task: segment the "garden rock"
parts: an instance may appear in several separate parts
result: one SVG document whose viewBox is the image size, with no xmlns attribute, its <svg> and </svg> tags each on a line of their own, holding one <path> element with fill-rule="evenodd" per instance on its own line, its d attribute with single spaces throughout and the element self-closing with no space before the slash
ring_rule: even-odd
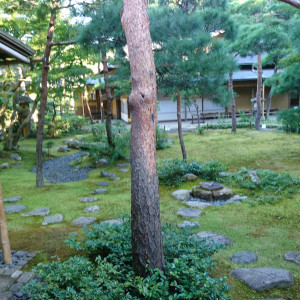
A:
<svg viewBox="0 0 300 300">
<path fill-rule="evenodd" d="M 97 201 L 99 199 L 96 197 L 84 197 L 79 200 L 84 203 Z"/>
<path fill-rule="evenodd" d="M 188 180 L 188 182 L 197 180 L 197 176 L 191 173 L 188 173 L 184 175 L 183 177 L 187 182 Z"/>
<path fill-rule="evenodd" d="M 97 159 L 95 160 L 95 164 L 96 168 L 107 167 L 109 164 L 108 160 L 104 158 L 100 158 L 102 159 Z"/>
<path fill-rule="evenodd" d="M 8 292 L 3 292 L 1 293 L 0 291 L 0 299 L 3 300 L 12 300 L 12 296 L 13 296 L 12 292 L 6 291 Z"/>
<path fill-rule="evenodd" d="M 174 191 L 171 195 L 176 199 L 180 201 L 185 202 L 189 201 L 190 197 L 190 190 L 180 189 L 181 190 Z"/>
<path fill-rule="evenodd" d="M 102 176 L 105 177 L 111 177 L 115 176 L 115 173 L 109 172 L 102 170 L 101 173 Z"/>
<path fill-rule="evenodd" d="M 95 205 L 93 206 L 91 206 L 84 209 L 84 212 L 89 213 L 99 212 L 100 210 L 99 206 Z"/>
<path fill-rule="evenodd" d="M 232 241 L 227 237 L 221 234 L 216 233 L 208 231 L 201 231 L 203 232 L 199 232 L 193 235 L 194 236 L 198 238 L 205 239 L 208 244 L 215 243 L 215 244 L 228 245 L 232 244 Z"/>
<path fill-rule="evenodd" d="M 129 171 L 129 169 L 127 168 L 120 168 L 122 169 L 118 169 L 117 171 L 123 173 L 125 173 Z"/>
<path fill-rule="evenodd" d="M 108 223 L 110 225 L 122 225 L 123 223 L 124 222 L 120 219 L 112 219 L 110 220 L 103 221 L 100 223 Z"/>
<path fill-rule="evenodd" d="M 297 264 L 300 264 L 300 252 L 287 252 L 284 254 L 284 258 L 285 260 L 293 262 Z"/>
<path fill-rule="evenodd" d="M 187 205 L 191 207 L 197 207 L 201 209 L 203 209 L 207 207 L 212 206 L 212 205 L 213 204 L 204 202 L 196 201 L 189 201 L 185 203 L 187 204 Z"/>
<path fill-rule="evenodd" d="M 11 154 L 10 158 L 11 156 L 11 160 L 17 161 L 21 161 L 23 159 L 17 154 Z"/>
<path fill-rule="evenodd" d="M 113 181 L 118 181 L 122 178 L 115 176 L 113 176 L 109 178 Z"/>
<path fill-rule="evenodd" d="M 22 211 L 26 209 L 27 207 L 24 205 L 17 204 L 13 205 L 5 206 L 5 212 L 8 214 L 13 213 L 17 213 Z"/>
<path fill-rule="evenodd" d="M 58 214 L 54 215 L 45 217 L 42 223 L 42 225 L 46 225 L 56 223 L 61 223 L 63 220 L 63 216 L 61 214 Z"/>
<path fill-rule="evenodd" d="M 115 166 L 119 168 L 123 168 L 128 167 L 128 164 L 126 163 L 117 163 Z"/>
<path fill-rule="evenodd" d="M 32 216 L 45 216 L 49 214 L 50 213 L 50 209 L 46 207 L 41 207 L 39 208 L 38 208 L 34 210 L 24 214 L 21 215 L 25 217 Z"/>
<path fill-rule="evenodd" d="M 12 202 L 16 202 L 21 201 L 19 200 L 23 197 L 19 196 L 11 196 L 13 197 L 6 198 L 5 197 L 4 202 L 11 203 Z"/>
<path fill-rule="evenodd" d="M 93 194 L 103 194 L 107 193 L 107 189 L 103 188 L 101 189 L 95 189 L 93 192 Z"/>
<path fill-rule="evenodd" d="M 247 174 L 250 178 L 253 183 L 259 183 L 260 181 L 260 179 L 256 171 L 252 170 L 253 171 L 249 171 Z"/>
<path fill-rule="evenodd" d="M 110 184 L 110 182 L 104 181 L 102 182 L 98 182 L 97 185 L 102 186 L 109 186 Z"/>
<path fill-rule="evenodd" d="M 197 222 L 184 221 L 183 223 L 179 224 L 178 225 L 179 228 L 192 227 L 198 227 L 201 225 Z"/>
<path fill-rule="evenodd" d="M 0 168 L 3 169 L 9 169 L 10 168 L 8 163 L 4 163 L 2 164 L 1 164 Z"/>
<path fill-rule="evenodd" d="M 76 149 L 80 149 L 80 142 L 77 140 L 72 139 L 68 139 L 66 142 L 68 147 L 71 148 Z"/>
<path fill-rule="evenodd" d="M 252 252 L 240 252 L 235 254 L 230 257 L 230 261 L 241 264 L 248 264 L 257 261 L 257 256 Z"/>
<path fill-rule="evenodd" d="M 258 291 L 262 291 L 274 288 L 280 288 L 287 287 L 293 285 L 293 278 L 290 272 L 282 269 L 272 268 L 262 267 L 264 268 L 243 268 L 232 270 L 229 274 L 236 279 L 245 282 L 248 286 L 254 290 Z"/>
<path fill-rule="evenodd" d="M 67 147 L 69 146 L 63 145 L 65 146 L 62 146 L 58 148 L 58 152 L 68 152 L 71 150 Z"/>
<path fill-rule="evenodd" d="M 10 286 L 14 283 L 14 280 L 10 277 L 2 275 L 0 275 L 0 292 L 4 292 L 8 290 Z"/>
<path fill-rule="evenodd" d="M 78 226 L 86 226 L 91 224 L 95 222 L 96 220 L 96 218 L 92 217 L 80 217 L 75 220 L 71 222 L 73 223 L 71 224 Z"/>
<path fill-rule="evenodd" d="M 202 212 L 201 210 L 190 208 L 182 208 L 177 211 L 177 214 L 180 215 L 184 217 L 189 217 L 194 218 L 192 217 L 197 217 L 201 216 Z"/>
<path fill-rule="evenodd" d="M 24 284 L 25 284 L 29 282 L 29 281 L 35 277 L 35 274 L 32 272 L 24 272 L 21 276 L 17 281 L 19 282 L 17 283 Z"/>
</svg>

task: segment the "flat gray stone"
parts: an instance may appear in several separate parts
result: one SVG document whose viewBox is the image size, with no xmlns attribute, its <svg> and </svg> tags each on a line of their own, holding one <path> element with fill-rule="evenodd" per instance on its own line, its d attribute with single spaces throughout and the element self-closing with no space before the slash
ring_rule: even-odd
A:
<svg viewBox="0 0 300 300">
<path fill-rule="evenodd" d="M 84 197 L 79 200 L 84 203 L 93 202 L 99 200 L 97 197 Z"/>
<path fill-rule="evenodd" d="M 110 184 L 110 182 L 104 181 L 100 182 L 98 182 L 97 185 L 102 186 L 109 186 Z"/>
<path fill-rule="evenodd" d="M 191 227 L 198 227 L 201 225 L 197 222 L 184 221 L 183 223 L 176 225 L 180 228 Z"/>
<path fill-rule="evenodd" d="M 75 220 L 71 222 L 73 223 L 71 224 L 78 226 L 86 226 L 91 224 L 95 222 L 96 220 L 96 218 L 92 217 L 80 217 Z"/>
<path fill-rule="evenodd" d="M 122 225 L 123 223 L 124 222 L 120 219 L 112 219 L 110 220 L 103 221 L 100 223 L 108 223 L 110 225 Z"/>
<path fill-rule="evenodd" d="M 95 164 L 96 168 L 105 167 L 107 167 L 109 164 L 108 160 L 104 158 L 99 159 L 95 160 Z"/>
<path fill-rule="evenodd" d="M 188 202 L 190 199 L 190 192 L 192 191 L 184 189 L 179 189 L 181 190 L 174 191 L 171 195 L 171 196 L 180 201 L 184 202 Z"/>
<path fill-rule="evenodd" d="M 39 208 L 38 208 L 34 210 L 24 214 L 21 215 L 25 217 L 34 216 L 45 216 L 49 214 L 50 213 L 50 209 L 46 207 L 41 207 Z"/>
<path fill-rule="evenodd" d="M 201 216 L 202 211 L 197 209 L 189 208 L 182 208 L 177 211 L 177 214 L 184 217 L 189 217 L 194 218 L 192 217 L 197 217 Z"/>
<path fill-rule="evenodd" d="M 29 282 L 29 281 L 35 277 L 35 274 L 32 272 L 25 272 L 19 277 L 20 278 L 16 281 L 21 284 L 25 284 Z"/>
<path fill-rule="evenodd" d="M 10 158 L 12 158 L 10 159 L 16 161 L 20 161 L 23 159 L 19 156 L 21 155 L 15 154 L 11 154 Z"/>
<path fill-rule="evenodd" d="M 14 280 L 9 276 L 0 275 L 0 292 L 4 292 L 8 290 L 10 286 L 14 283 Z"/>
<path fill-rule="evenodd" d="M 203 202 L 195 201 L 190 201 L 186 202 L 187 205 L 191 207 L 196 207 L 202 209 L 206 208 L 207 207 L 212 206 L 212 204 Z"/>
<path fill-rule="evenodd" d="M 2 164 L 1 164 L 0 168 L 3 169 L 9 169 L 10 167 L 8 163 L 4 163 Z"/>
<path fill-rule="evenodd" d="M 10 288 L 9 290 L 14 294 L 18 292 L 21 292 L 23 288 L 23 284 L 16 282 L 18 283 L 13 284 Z"/>
<path fill-rule="evenodd" d="M 122 178 L 115 176 L 113 176 L 109 178 L 113 181 L 118 181 Z"/>
<path fill-rule="evenodd" d="M 120 168 L 122 169 L 118 169 L 117 171 L 123 173 L 125 173 L 129 171 L 129 169 L 127 168 Z"/>
<path fill-rule="evenodd" d="M 19 196 L 11 196 L 13 197 L 6 198 L 5 197 L 4 202 L 10 203 L 15 202 L 21 201 L 19 200 L 23 197 Z"/>
<path fill-rule="evenodd" d="M 105 188 L 101 189 L 97 189 L 93 191 L 93 194 L 103 194 L 107 193 L 107 189 L 103 189 Z"/>
<path fill-rule="evenodd" d="M 91 206 L 84 209 L 84 212 L 89 213 L 99 212 L 100 210 L 99 206 L 95 205 L 93 206 Z"/>
<path fill-rule="evenodd" d="M 24 273 L 22 271 L 18 270 L 14 272 L 11 276 L 12 279 L 16 280 Z"/>
<path fill-rule="evenodd" d="M 13 205 L 5 206 L 5 212 L 8 214 L 13 213 L 17 213 L 22 211 L 28 208 L 24 205 L 17 204 Z"/>
<path fill-rule="evenodd" d="M 125 168 L 129 166 L 129 164 L 125 163 L 117 163 L 115 166 L 118 168 Z"/>
<path fill-rule="evenodd" d="M 284 254 L 284 258 L 285 260 L 293 262 L 297 264 L 300 264 L 300 252 L 287 252 Z"/>
<path fill-rule="evenodd" d="M 102 176 L 105 177 L 111 177 L 115 176 L 115 173 L 109 172 L 102 170 L 101 173 Z"/>
<path fill-rule="evenodd" d="M 241 264 L 247 264 L 251 263 L 255 261 L 257 261 L 257 256 L 252 252 L 240 252 L 235 254 L 230 257 L 230 261 Z"/>
<path fill-rule="evenodd" d="M 0 293 L 0 299 L 3 300 L 11 300 L 13 295 L 12 292 L 8 291 L 6 292 L 4 292 Z"/>
<path fill-rule="evenodd" d="M 193 235 L 194 236 L 198 238 L 205 239 L 208 244 L 211 244 L 212 242 L 217 244 L 228 245 L 232 243 L 232 241 L 227 237 L 221 234 L 216 233 L 208 231 L 201 231 L 203 232 L 199 232 Z"/>
<path fill-rule="evenodd" d="M 279 288 L 288 287 L 293 285 L 293 278 L 290 272 L 286 270 L 274 268 L 268 268 L 243 268 L 232 270 L 229 274 L 236 279 L 242 281 L 248 285 L 252 289 L 257 291 L 261 291 L 268 290 L 274 288 Z"/>
<path fill-rule="evenodd" d="M 6 270 L 5 271 L 3 275 L 10 276 L 15 272 L 21 269 L 23 267 L 19 265 L 14 265 L 16 266 L 13 266 L 10 268 Z"/>
<path fill-rule="evenodd" d="M 42 223 L 42 225 L 46 225 L 56 223 L 61 223 L 63 220 L 63 216 L 60 214 L 55 214 L 57 215 L 47 216 L 45 217 Z"/>
<path fill-rule="evenodd" d="M 58 152 L 68 152 L 71 150 L 67 147 L 69 146 L 64 145 L 58 148 Z"/>
</svg>

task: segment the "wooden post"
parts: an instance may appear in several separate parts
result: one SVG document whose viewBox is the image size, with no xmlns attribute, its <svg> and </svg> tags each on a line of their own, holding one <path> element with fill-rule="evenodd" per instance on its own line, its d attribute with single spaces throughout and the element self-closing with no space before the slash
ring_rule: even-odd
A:
<svg viewBox="0 0 300 300">
<path fill-rule="evenodd" d="M 4 200 L 2 194 L 1 183 L 0 186 L 0 235 L 2 248 L 3 252 L 3 256 L 4 264 L 12 264 L 12 260 L 11 253 L 10 244 L 9 240 L 7 227 L 5 214 L 4 205 Z"/>
</svg>

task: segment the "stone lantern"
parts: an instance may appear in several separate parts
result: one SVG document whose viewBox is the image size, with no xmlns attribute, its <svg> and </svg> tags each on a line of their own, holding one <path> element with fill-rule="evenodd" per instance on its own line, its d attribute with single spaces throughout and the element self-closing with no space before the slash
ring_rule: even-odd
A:
<svg viewBox="0 0 300 300">
<path fill-rule="evenodd" d="M 18 110 L 18 118 L 21 125 L 25 119 L 26 119 L 30 112 L 30 103 L 33 103 L 32 99 L 30 97 L 23 95 L 17 97 L 17 103 L 19 107 Z M 23 134 L 25 138 L 28 138 L 30 136 L 31 132 L 31 122 L 29 122 L 27 123 L 23 130 Z"/>
</svg>

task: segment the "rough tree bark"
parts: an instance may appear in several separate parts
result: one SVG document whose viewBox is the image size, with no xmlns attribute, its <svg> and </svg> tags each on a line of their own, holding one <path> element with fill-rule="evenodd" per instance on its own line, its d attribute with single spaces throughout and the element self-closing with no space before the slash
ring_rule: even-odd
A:
<svg viewBox="0 0 300 300">
<path fill-rule="evenodd" d="M 280 1 L 288 4 L 298 8 L 300 9 L 300 1 L 296 0 L 278 0 Z"/>
<path fill-rule="evenodd" d="M 273 93 L 274 86 L 272 85 L 268 96 L 267 103 L 266 115 L 266 119 L 269 119 L 270 114 L 271 104 Z M 274 72 L 274 76 L 277 72 L 277 66 L 275 63 Z"/>
<path fill-rule="evenodd" d="M 152 49 L 152 43 L 150 35 L 148 11 L 148 0 L 123 0 L 123 9 L 121 15 L 121 21 L 126 37 L 128 48 L 131 72 L 132 91 L 129 97 L 129 102 L 131 113 L 132 122 L 131 133 L 131 194 L 131 214 L 132 244 L 133 265 L 136 273 L 142 276 L 146 276 L 146 265 L 148 264 L 150 268 L 157 268 L 162 270 L 164 267 L 164 258 L 162 240 L 162 231 L 161 227 L 157 169 L 156 168 L 156 136 L 157 114 L 157 97 L 155 71 L 154 59 Z"/>
<path fill-rule="evenodd" d="M 261 57 L 261 53 L 260 51 L 257 55 L 257 87 L 256 100 L 257 108 L 255 120 L 255 128 L 256 130 L 260 130 L 261 111 L 261 100 L 262 82 L 262 68 Z"/>
<path fill-rule="evenodd" d="M 49 61 L 52 44 L 55 23 L 56 17 L 56 12 L 58 3 L 55 0 L 53 3 L 54 7 L 52 8 L 51 13 L 47 37 L 46 45 L 44 53 L 42 71 L 42 79 L 41 84 L 42 86 L 41 99 L 38 117 L 37 137 L 36 146 L 36 159 L 37 163 L 36 168 L 36 187 L 43 187 L 44 183 L 42 171 L 42 161 L 43 163 L 42 154 L 43 131 L 47 98 L 48 91 L 47 86 L 48 77 L 48 73 L 50 65 Z"/>
<path fill-rule="evenodd" d="M 184 160 L 187 160 L 187 156 L 184 142 L 182 132 L 181 115 L 181 101 L 180 90 L 181 89 L 177 88 L 177 113 L 178 129 L 178 133 L 181 147 L 182 155 Z"/>
<path fill-rule="evenodd" d="M 231 109 L 232 127 L 232 132 L 236 132 L 236 112 L 235 99 L 233 91 L 233 82 L 232 73 L 230 73 L 229 75 L 228 88 L 230 93 L 231 91 L 232 97 L 231 105 Z"/>
<path fill-rule="evenodd" d="M 110 85 L 109 83 L 108 72 L 107 57 L 106 52 L 104 49 L 101 54 L 102 54 L 103 73 L 104 75 L 105 88 L 107 97 L 107 102 L 106 121 L 106 127 L 107 137 L 108 143 L 110 147 L 114 148 L 115 146 L 113 139 L 111 122 L 112 118 L 112 102 L 113 98 Z"/>
</svg>

